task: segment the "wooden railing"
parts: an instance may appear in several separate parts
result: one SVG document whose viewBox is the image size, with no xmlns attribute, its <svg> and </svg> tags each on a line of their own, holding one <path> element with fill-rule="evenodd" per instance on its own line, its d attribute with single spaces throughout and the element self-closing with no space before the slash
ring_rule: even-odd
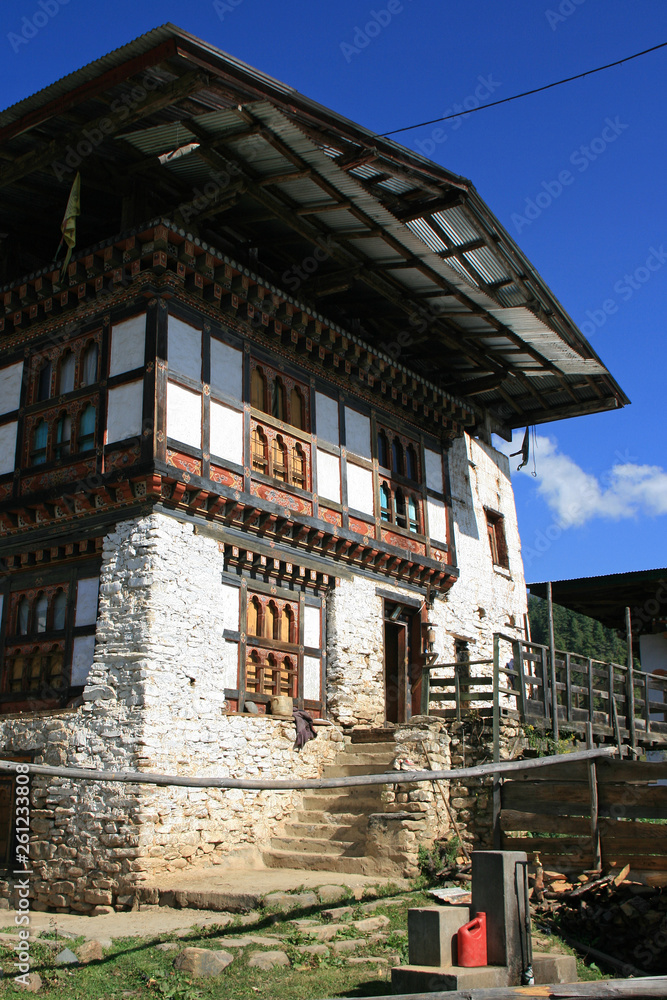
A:
<svg viewBox="0 0 667 1000">
<path fill-rule="evenodd" d="M 551 729 L 556 738 L 562 725 L 571 732 L 584 732 L 586 723 L 591 723 L 595 735 L 636 744 L 667 743 L 667 676 L 631 670 L 626 666 L 557 650 L 552 662 L 549 647 L 495 633 L 493 658 L 447 663 L 432 662 L 423 669 L 421 713 L 461 720 L 462 714 L 476 707 L 484 714 L 493 714 L 495 738 L 499 735 L 500 710 L 507 709 L 517 712 L 522 721 Z"/>
</svg>

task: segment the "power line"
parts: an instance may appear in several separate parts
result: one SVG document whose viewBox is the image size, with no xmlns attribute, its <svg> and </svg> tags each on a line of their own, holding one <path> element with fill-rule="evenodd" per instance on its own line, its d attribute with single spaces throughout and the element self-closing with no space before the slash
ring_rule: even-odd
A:
<svg viewBox="0 0 667 1000">
<path fill-rule="evenodd" d="M 585 77 L 622 64 L 667 46 L 667 42 L 665 42 L 616 61 L 540 87 L 477 107 L 427 121 L 393 130 L 385 133 L 376 134 L 377 138 L 387 137 L 392 135 L 448 120 L 520 99 Z"/>
</svg>

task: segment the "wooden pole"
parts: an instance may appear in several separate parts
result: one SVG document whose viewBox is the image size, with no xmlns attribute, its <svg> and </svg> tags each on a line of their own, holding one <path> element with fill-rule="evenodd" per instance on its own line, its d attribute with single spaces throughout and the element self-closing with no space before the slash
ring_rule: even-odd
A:
<svg viewBox="0 0 667 1000">
<path fill-rule="evenodd" d="M 634 750 L 636 747 L 635 708 L 634 683 L 633 652 L 633 648 L 631 624 L 631 615 L 630 608 L 626 606 L 626 631 L 627 653 L 626 699 L 627 709 L 627 727 L 629 731 L 631 745 Z"/>
<path fill-rule="evenodd" d="M 500 652 L 500 639 L 498 635 L 494 635 L 493 658 L 493 758 L 494 762 L 500 762 L 500 682 L 499 662 Z"/>
<path fill-rule="evenodd" d="M 530 760 L 509 761 L 479 765 L 473 767 L 440 771 L 393 771 L 381 774 L 355 775 L 333 778 L 279 780 L 220 777 L 200 778 L 193 776 L 167 775 L 144 772 L 119 772 L 21 763 L 21 767 L 31 774 L 92 781 L 149 784 L 164 786 L 274 790 L 292 790 L 409 783 L 438 780 L 457 780 L 515 771 L 529 770 L 554 764 L 569 765 L 577 761 L 615 756 L 617 750 L 611 747 L 588 751 L 579 751 L 564 755 L 556 755 Z M 16 774 L 17 762 L 0 760 L 0 773 Z"/>
<path fill-rule="evenodd" d="M 596 764 L 594 759 L 588 761 L 588 769 L 590 796 L 591 828 L 593 867 L 596 871 L 601 871 L 602 866 L 600 834 L 599 829 L 599 805 Z M 586 738 L 588 751 L 593 749 L 593 743 L 592 722 L 586 722 Z"/>
<path fill-rule="evenodd" d="M 548 616 L 549 636 L 550 676 L 551 685 L 552 717 L 552 732 L 554 741 L 558 741 L 559 737 L 558 703 L 557 696 L 556 668 L 555 657 L 555 644 L 553 610 L 552 591 L 552 585 L 550 581 L 547 585 Z"/>
<path fill-rule="evenodd" d="M 530 986 L 508 987 L 492 987 L 441 992 L 423 992 L 407 994 L 378 996 L 374 1000 L 634 1000 L 634 998 L 667 998 L 667 977 L 657 976 L 643 978 L 608 980 Z"/>
</svg>

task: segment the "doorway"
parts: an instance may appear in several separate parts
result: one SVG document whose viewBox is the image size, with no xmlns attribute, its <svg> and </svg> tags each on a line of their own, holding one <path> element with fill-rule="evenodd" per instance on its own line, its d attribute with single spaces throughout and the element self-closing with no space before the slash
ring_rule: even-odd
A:
<svg viewBox="0 0 667 1000">
<path fill-rule="evenodd" d="M 385 692 L 385 716 L 388 723 L 404 723 L 414 714 L 419 714 L 421 706 L 421 682 L 422 666 L 421 643 L 421 613 L 413 607 L 384 599 L 384 670 Z"/>
</svg>

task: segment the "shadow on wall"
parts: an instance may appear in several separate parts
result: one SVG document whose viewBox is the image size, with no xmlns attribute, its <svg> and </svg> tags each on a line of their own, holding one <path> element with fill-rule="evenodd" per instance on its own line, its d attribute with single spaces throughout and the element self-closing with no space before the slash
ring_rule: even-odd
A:
<svg viewBox="0 0 667 1000">
<path fill-rule="evenodd" d="M 464 439 L 456 439 L 452 445 L 449 458 L 449 465 L 453 520 L 459 532 L 475 540 L 479 540 L 479 534 L 471 484 L 471 477 L 475 474 L 475 470 L 470 466 L 466 447 Z"/>
</svg>

